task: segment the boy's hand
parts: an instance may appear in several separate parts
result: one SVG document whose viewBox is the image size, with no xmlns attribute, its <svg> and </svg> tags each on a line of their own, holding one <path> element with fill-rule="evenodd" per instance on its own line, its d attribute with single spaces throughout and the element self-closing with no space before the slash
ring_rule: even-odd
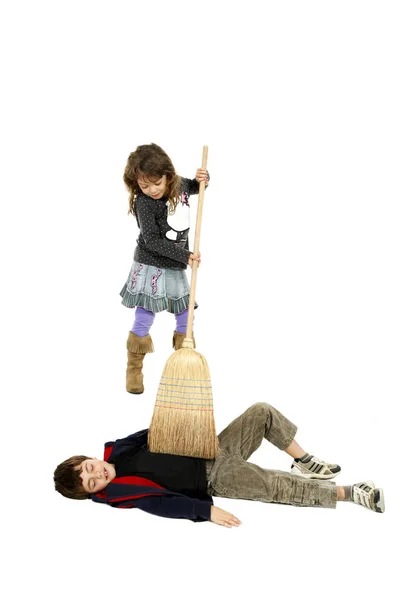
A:
<svg viewBox="0 0 400 600">
<path fill-rule="evenodd" d="M 233 526 L 236 527 L 241 525 L 241 521 L 234 516 L 230 513 L 224 510 L 213 505 L 211 508 L 211 512 L 210 519 L 212 522 L 225 527 L 230 528 Z"/>
<path fill-rule="evenodd" d="M 207 170 L 206 170 L 199 168 L 196 172 L 196 178 L 195 178 L 197 182 L 205 181 L 206 186 L 208 185 L 209 181 Z"/>
</svg>

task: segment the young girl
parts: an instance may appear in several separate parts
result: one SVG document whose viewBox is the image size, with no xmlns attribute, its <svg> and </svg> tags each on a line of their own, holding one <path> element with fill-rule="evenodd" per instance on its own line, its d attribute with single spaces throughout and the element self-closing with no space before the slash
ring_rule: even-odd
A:
<svg viewBox="0 0 400 600">
<path fill-rule="evenodd" d="M 121 292 L 122 304 L 130 308 L 136 307 L 134 322 L 127 341 L 128 361 L 126 376 L 126 388 L 128 392 L 138 394 L 144 391 L 142 370 L 144 355 L 155 350 L 149 332 L 157 312 L 167 310 L 175 315 L 176 326 L 173 338 L 173 346 L 176 350 L 181 348 L 186 330 L 190 290 L 185 271 L 188 264 L 192 266 L 194 260 L 200 261 L 200 253 L 194 254 L 189 249 L 189 196 L 199 192 L 199 183 L 204 180 L 208 185 L 208 171 L 197 168 L 195 179 L 191 180 L 178 176 L 168 155 L 156 144 L 137 146 L 137 150 L 129 155 L 124 174 L 124 181 L 130 193 L 129 204 L 129 212 L 135 216 L 140 232 L 134 254 L 134 260 L 128 279 Z"/>
</svg>

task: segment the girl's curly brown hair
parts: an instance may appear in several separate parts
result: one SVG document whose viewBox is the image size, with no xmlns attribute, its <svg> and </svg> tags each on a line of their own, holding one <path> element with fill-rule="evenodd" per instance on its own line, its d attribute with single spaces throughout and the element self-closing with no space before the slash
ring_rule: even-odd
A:
<svg viewBox="0 0 400 600">
<path fill-rule="evenodd" d="M 171 160 L 164 150 L 153 142 L 152 144 L 138 146 L 136 150 L 129 155 L 123 178 L 126 186 L 130 193 L 129 200 L 129 209 L 128 213 L 135 214 L 135 201 L 138 195 L 141 191 L 136 179 L 141 176 L 153 181 L 157 181 L 165 174 L 167 182 L 166 189 L 166 194 L 168 198 L 170 214 L 174 213 L 180 198 L 181 179 L 176 173 Z"/>
</svg>

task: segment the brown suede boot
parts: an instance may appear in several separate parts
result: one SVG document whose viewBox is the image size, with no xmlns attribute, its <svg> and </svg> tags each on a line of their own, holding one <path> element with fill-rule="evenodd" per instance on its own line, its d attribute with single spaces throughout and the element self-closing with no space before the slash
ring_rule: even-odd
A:
<svg viewBox="0 0 400 600">
<path fill-rule="evenodd" d="M 183 342 L 186 336 L 185 334 L 179 333 L 175 331 L 174 330 L 173 339 L 173 344 L 172 344 L 174 349 L 177 350 L 181 349 L 182 347 Z M 194 348 L 196 347 L 195 340 L 194 336 L 193 335 L 193 340 Z"/>
<path fill-rule="evenodd" d="M 143 337 L 139 337 L 130 331 L 127 342 L 128 360 L 126 374 L 126 388 L 127 392 L 135 394 L 141 394 L 144 390 L 142 369 L 144 356 L 146 354 L 154 351 L 152 340 L 150 334 Z"/>
</svg>

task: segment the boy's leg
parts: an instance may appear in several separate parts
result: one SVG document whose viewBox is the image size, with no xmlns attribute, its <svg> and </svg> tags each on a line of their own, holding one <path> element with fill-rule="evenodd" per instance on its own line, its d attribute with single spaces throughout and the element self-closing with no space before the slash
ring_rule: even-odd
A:
<svg viewBox="0 0 400 600">
<path fill-rule="evenodd" d="M 334 483 L 326 481 L 319 481 L 306 479 L 280 471 L 263 469 L 257 465 L 245 461 L 241 458 L 233 456 L 229 457 L 218 456 L 211 470 L 209 491 L 210 495 L 238 499 L 245 499 L 270 503 L 278 503 L 302 506 L 316 506 L 330 508 L 335 508 L 337 500 L 337 489 Z"/>
<path fill-rule="evenodd" d="M 267 403 L 258 403 L 253 405 L 223 430 L 219 437 L 220 452 L 226 456 L 239 456 L 246 461 L 251 455 L 260 445 L 263 439 L 266 439 L 281 450 L 286 450 L 293 440 L 298 428 L 276 409 Z"/>
<path fill-rule="evenodd" d="M 285 450 L 290 446 L 298 428 L 273 407 L 265 403 L 256 403 L 236 419 L 219 435 L 220 453 L 210 469 L 209 477 L 211 495 L 233 498 L 238 498 L 303 506 L 316 506 L 335 507 L 337 499 L 336 486 L 329 482 L 319 482 L 305 479 L 280 471 L 263 469 L 257 465 L 245 462 L 260 445 L 264 438 L 280 449 Z"/>
</svg>

